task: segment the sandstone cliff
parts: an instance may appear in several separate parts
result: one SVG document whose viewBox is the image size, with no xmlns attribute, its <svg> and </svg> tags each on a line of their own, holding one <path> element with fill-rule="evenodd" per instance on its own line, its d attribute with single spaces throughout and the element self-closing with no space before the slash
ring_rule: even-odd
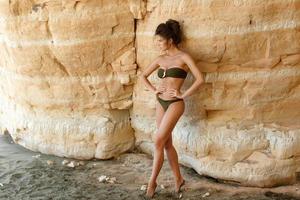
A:
<svg viewBox="0 0 300 200">
<path fill-rule="evenodd" d="M 116 0 L 12 0 L 0 2 L 0 105 L 0 124 L 2 131 L 7 130 L 16 142 L 31 150 L 54 155 L 86 159 L 94 158 L 107 159 L 126 151 L 136 146 L 145 152 L 151 154 L 153 150 L 152 136 L 157 129 L 155 122 L 155 97 L 147 90 L 138 77 L 143 69 L 159 54 L 153 43 L 154 30 L 158 24 L 172 18 L 181 22 L 184 35 L 182 48 L 190 53 L 205 76 L 205 83 L 196 94 L 186 99 L 186 110 L 173 132 L 173 142 L 179 154 L 180 163 L 195 169 L 198 173 L 247 185 L 264 187 L 292 183 L 300 169 L 300 149 L 298 144 L 300 140 L 300 34 L 299 30 L 300 16 L 300 0 L 251 1 L 237 0 L 130 0 L 126 1 Z M 182 90 L 187 89 L 193 81 L 193 77 L 190 73 Z M 155 85 L 159 82 L 158 78 L 155 73 L 148 78 Z"/>
</svg>

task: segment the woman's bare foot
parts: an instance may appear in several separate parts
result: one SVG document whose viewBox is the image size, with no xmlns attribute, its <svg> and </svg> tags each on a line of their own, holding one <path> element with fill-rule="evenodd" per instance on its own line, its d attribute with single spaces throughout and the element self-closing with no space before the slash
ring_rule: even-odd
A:
<svg viewBox="0 0 300 200">
<path fill-rule="evenodd" d="M 181 188 L 185 183 L 185 180 L 181 177 L 182 178 L 178 181 L 176 181 L 176 183 L 175 188 L 176 186 L 175 191 L 177 193 L 179 193 Z"/>
<path fill-rule="evenodd" d="M 146 196 L 152 198 L 154 195 L 156 187 L 157 187 L 157 183 L 155 181 L 152 185 L 151 183 L 148 184 Z"/>
</svg>

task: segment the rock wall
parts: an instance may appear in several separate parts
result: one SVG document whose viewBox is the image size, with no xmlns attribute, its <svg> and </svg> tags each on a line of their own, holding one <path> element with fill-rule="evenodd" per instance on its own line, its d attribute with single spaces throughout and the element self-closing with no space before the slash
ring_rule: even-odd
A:
<svg viewBox="0 0 300 200">
<path fill-rule="evenodd" d="M 204 73 L 205 82 L 196 94 L 187 98 L 185 102 L 186 106 L 185 113 L 180 119 L 173 132 L 173 142 L 179 153 L 180 163 L 193 168 L 199 173 L 251 186 L 268 187 L 283 184 L 293 183 L 300 168 L 300 149 L 299 145 L 300 141 L 300 43 L 300 0 L 276 0 L 272 1 L 258 0 L 254 1 L 232 0 L 214 0 L 186 1 L 180 0 L 168 1 L 148 0 L 146 7 L 146 13 L 143 18 L 138 20 L 136 33 L 138 74 L 160 53 L 155 47 L 153 41 L 153 36 L 156 26 L 170 18 L 180 21 L 183 29 L 184 41 L 181 47 L 191 54 L 200 70 Z M 145 152 L 153 154 L 153 145 L 152 138 L 157 129 L 155 119 L 155 97 L 147 89 L 139 79 L 135 85 L 131 112 L 132 122 L 136 137 L 136 145 Z M 192 83 L 193 77 L 190 73 L 183 87 L 184 92 Z M 159 79 L 154 72 L 148 79 L 155 85 L 159 84 Z"/>
<path fill-rule="evenodd" d="M 297 145 L 300 141 L 300 67 L 300 39 L 299 27 L 300 19 L 300 0 L 247 1 L 243 0 L 146 0 L 16 0 L 6 1 L 2 0 L 0 5 L 0 126 L 2 131 L 7 130 L 15 141 L 26 148 L 48 154 L 85 159 L 96 158 L 105 159 L 113 157 L 136 146 L 147 153 L 152 154 L 153 150 L 152 138 L 157 129 L 155 121 L 155 96 L 147 90 L 139 78 L 140 73 L 159 53 L 153 42 L 153 34 L 158 24 L 172 18 L 181 22 L 184 36 L 182 48 L 191 54 L 205 77 L 205 82 L 196 94 L 185 99 L 186 110 L 173 132 L 173 142 L 179 154 L 180 163 L 195 169 L 198 173 L 247 185 L 265 187 L 293 183 L 300 168 L 300 149 Z M 193 77 L 190 72 L 182 90 L 186 90 L 193 83 Z M 154 85 L 158 84 L 158 78 L 154 72 L 149 78 Z"/>
<path fill-rule="evenodd" d="M 131 128 L 128 108 L 132 105 L 132 95 L 133 85 L 136 74 L 134 39 L 134 21 L 127 2 L 121 0 L 117 1 L 91 0 L 80 1 L 70 0 L 66 1 L 60 0 L 45 1 L 39 0 L 13 0 L 9 1 L 0 1 L 0 45 L 1 51 L 0 66 L 0 122 L 2 130 L 8 130 L 15 142 L 34 151 L 62 156 L 84 159 L 97 158 L 104 159 L 113 157 L 133 147 L 134 143 L 133 129 Z"/>
</svg>

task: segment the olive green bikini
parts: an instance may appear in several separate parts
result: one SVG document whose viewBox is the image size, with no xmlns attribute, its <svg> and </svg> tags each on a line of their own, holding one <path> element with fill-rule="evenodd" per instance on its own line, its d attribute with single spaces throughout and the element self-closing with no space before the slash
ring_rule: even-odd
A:
<svg viewBox="0 0 300 200">
<path fill-rule="evenodd" d="M 187 72 L 181 68 L 177 67 L 171 67 L 173 68 L 169 68 L 165 70 L 163 68 L 159 68 L 158 73 L 158 77 L 161 78 L 168 77 L 181 78 L 185 79 L 187 75 Z"/>
<path fill-rule="evenodd" d="M 178 67 L 172 67 L 174 68 L 169 68 L 165 70 L 166 69 L 159 68 L 158 72 L 158 76 L 159 78 L 172 77 L 177 78 L 181 78 L 185 79 L 187 75 L 187 72 L 184 70 Z M 157 99 L 160 104 L 161 104 L 165 111 L 166 111 L 171 103 L 178 101 L 183 101 L 183 99 L 177 98 L 178 99 L 169 100 L 165 100 L 161 98 L 157 95 Z"/>
</svg>

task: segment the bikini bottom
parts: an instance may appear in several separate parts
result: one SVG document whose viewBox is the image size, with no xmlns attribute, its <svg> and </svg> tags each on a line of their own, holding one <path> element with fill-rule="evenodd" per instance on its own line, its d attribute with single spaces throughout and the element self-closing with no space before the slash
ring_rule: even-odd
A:
<svg viewBox="0 0 300 200">
<path fill-rule="evenodd" d="M 169 100 L 165 100 L 161 98 L 157 95 L 158 96 L 156 96 L 158 101 L 162 106 L 165 111 L 168 109 L 169 105 L 173 103 L 174 102 L 179 101 L 183 101 L 183 99 L 178 99 L 180 98 Z"/>
</svg>

